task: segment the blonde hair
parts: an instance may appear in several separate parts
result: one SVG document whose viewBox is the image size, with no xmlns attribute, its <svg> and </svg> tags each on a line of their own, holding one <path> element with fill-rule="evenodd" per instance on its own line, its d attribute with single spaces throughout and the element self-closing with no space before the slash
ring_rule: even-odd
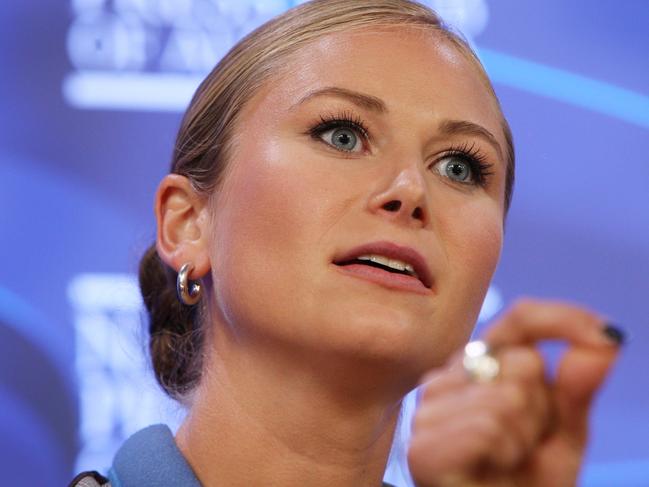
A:
<svg viewBox="0 0 649 487">
<path fill-rule="evenodd" d="M 355 29 L 386 26 L 413 26 L 437 32 L 454 45 L 477 67 L 477 72 L 492 93 L 499 107 L 497 97 L 481 63 L 466 41 L 459 35 L 447 27 L 432 9 L 410 0 L 313 0 L 289 10 L 256 29 L 236 44 L 215 67 L 198 88 L 184 116 L 177 138 L 170 172 L 185 175 L 199 193 L 209 195 L 220 184 L 224 176 L 232 146 L 238 118 L 247 102 L 273 77 L 280 73 L 292 54 L 314 40 L 333 33 Z M 156 378 L 167 393 L 180 401 L 198 383 L 201 374 L 203 335 L 196 305 L 194 311 L 179 303 L 175 295 L 175 272 L 161 262 L 153 245 L 145 254 L 140 265 L 140 286 L 150 317 L 150 351 Z M 509 209 L 514 178 L 514 152 L 511 131 L 503 116 L 502 125 L 508 148 L 507 172 L 505 194 L 505 215 Z"/>
</svg>

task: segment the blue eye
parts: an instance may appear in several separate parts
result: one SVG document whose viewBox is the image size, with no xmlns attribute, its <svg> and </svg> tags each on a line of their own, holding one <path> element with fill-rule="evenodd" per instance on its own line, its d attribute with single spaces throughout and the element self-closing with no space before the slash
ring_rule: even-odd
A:
<svg viewBox="0 0 649 487">
<path fill-rule="evenodd" d="M 439 165 L 441 173 L 453 180 L 464 183 L 473 180 L 473 173 L 471 164 L 459 157 L 456 156 L 444 157 L 442 164 Z"/>
<path fill-rule="evenodd" d="M 345 112 L 334 116 L 320 117 L 320 121 L 308 130 L 308 134 L 315 139 L 323 142 L 341 152 L 354 153 L 361 153 L 366 149 L 365 144 L 370 139 L 368 131 L 363 122 L 359 117 L 355 117 L 352 113 Z"/>
<path fill-rule="evenodd" d="M 440 175 L 460 184 L 479 186 L 485 187 L 490 176 L 495 173 L 488 171 L 494 164 L 486 163 L 486 157 L 474 144 L 470 145 L 465 144 L 451 149 L 434 164 L 436 170 Z"/>
<path fill-rule="evenodd" d="M 353 130 L 349 128 L 343 127 L 341 128 L 330 129 L 320 134 L 320 137 L 329 144 L 340 150 L 348 152 L 358 152 L 362 150 L 362 145 L 359 139 Z"/>
</svg>

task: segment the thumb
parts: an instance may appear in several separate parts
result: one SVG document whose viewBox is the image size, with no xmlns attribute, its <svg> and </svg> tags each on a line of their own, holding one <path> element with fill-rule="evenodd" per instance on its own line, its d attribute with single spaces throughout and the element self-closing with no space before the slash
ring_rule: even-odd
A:
<svg viewBox="0 0 649 487">
<path fill-rule="evenodd" d="M 555 380 L 552 390 L 555 401 L 558 427 L 573 443 L 579 446 L 585 445 L 587 437 L 589 413 L 595 393 L 600 388 L 612 367 L 619 353 L 619 346 L 623 341 L 623 336 L 620 330 L 609 325 L 603 330 L 610 342 L 611 347 L 604 345 L 600 347 L 574 345 L 568 349 L 562 357 L 559 363 Z"/>
</svg>

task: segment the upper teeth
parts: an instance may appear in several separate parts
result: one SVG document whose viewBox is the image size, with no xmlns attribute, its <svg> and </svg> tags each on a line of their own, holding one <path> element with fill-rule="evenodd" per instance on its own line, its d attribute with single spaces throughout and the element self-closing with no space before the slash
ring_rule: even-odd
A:
<svg viewBox="0 0 649 487">
<path fill-rule="evenodd" d="M 357 257 L 358 260 L 367 260 L 402 271 L 406 271 L 416 276 L 413 266 L 399 260 L 392 259 L 379 255 L 372 254 L 368 254 Z"/>
</svg>

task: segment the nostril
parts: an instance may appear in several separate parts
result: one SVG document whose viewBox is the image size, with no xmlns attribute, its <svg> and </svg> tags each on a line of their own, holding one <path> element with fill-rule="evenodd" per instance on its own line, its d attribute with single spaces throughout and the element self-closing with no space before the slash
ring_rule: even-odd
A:
<svg viewBox="0 0 649 487">
<path fill-rule="evenodd" d="M 420 207 L 416 207 L 412 214 L 413 218 L 420 220 L 424 219 L 423 218 L 423 213 L 421 208 Z"/>
<path fill-rule="evenodd" d="M 388 211 L 397 211 L 399 210 L 401 206 L 401 202 L 396 200 L 394 200 L 387 203 L 383 206 L 384 209 Z"/>
</svg>

